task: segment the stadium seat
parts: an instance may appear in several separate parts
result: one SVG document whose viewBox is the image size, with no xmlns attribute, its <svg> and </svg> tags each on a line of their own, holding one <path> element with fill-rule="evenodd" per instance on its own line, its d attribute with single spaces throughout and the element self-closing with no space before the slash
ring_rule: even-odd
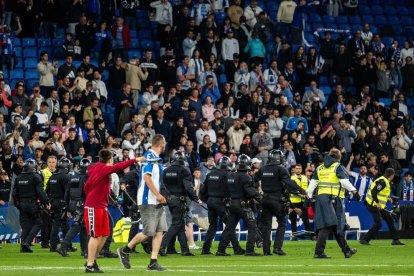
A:
<svg viewBox="0 0 414 276">
<path fill-rule="evenodd" d="M 79 68 L 79 67 L 82 62 L 83 61 L 75 60 L 74 60 L 72 64 L 77 68 Z"/>
<path fill-rule="evenodd" d="M 37 67 L 38 61 L 37 59 L 33 58 L 29 58 L 24 60 L 24 68 L 27 69 L 33 69 Z"/>
<path fill-rule="evenodd" d="M 53 52 L 51 47 L 40 47 L 38 53 L 39 51 L 39 56 L 41 52 L 47 52 L 49 54 L 49 58 L 53 56 Z"/>
<path fill-rule="evenodd" d="M 133 49 L 138 49 L 140 48 L 140 44 L 138 39 L 136 38 L 135 38 L 131 39 L 131 41 L 130 48 Z"/>
<path fill-rule="evenodd" d="M 323 16 L 323 22 L 324 24 L 335 23 L 335 18 L 332 16 Z"/>
<path fill-rule="evenodd" d="M 374 18 L 370 15 L 363 15 L 362 18 L 362 23 L 365 24 L 365 23 L 372 24 L 374 23 Z"/>
<path fill-rule="evenodd" d="M 138 32 L 134 30 L 130 30 L 130 33 L 131 39 L 137 38 L 138 37 L 137 33 Z"/>
<path fill-rule="evenodd" d="M 10 79 L 16 80 L 20 80 L 24 79 L 24 71 L 21 69 L 14 69 L 9 72 L 9 75 Z"/>
<path fill-rule="evenodd" d="M 64 43 L 65 40 L 62 38 L 54 38 L 52 42 L 53 45 L 52 45 L 54 48 L 59 47 L 61 47 Z"/>
<path fill-rule="evenodd" d="M 313 23 L 320 23 L 322 22 L 321 17 L 317 14 L 310 14 L 309 21 Z"/>
<path fill-rule="evenodd" d="M 223 84 L 227 82 L 227 79 L 225 74 L 221 74 L 220 77 L 220 84 Z"/>
<path fill-rule="evenodd" d="M 62 38 L 64 39 L 66 35 L 66 33 L 65 29 L 61 28 L 58 28 L 56 32 L 56 38 Z"/>
<path fill-rule="evenodd" d="M 361 24 L 361 18 L 358 16 L 352 16 L 350 17 L 349 18 L 349 23 L 354 24 Z"/>
<path fill-rule="evenodd" d="M 137 25 L 139 30 L 147 29 L 151 29 L 152 27 L 152 26 L 149 20 L 147 19 L 140 19 L 142 20 L 137 20 Z"/>
<path fill-rule="evenodd" d="M 25 48 L 23 51 L 23 56 L 26 58 L 36 58 L 38 57 L 37 50 L 36 48 Z"/>
<path fill-rule="evenodd" d="M 339 16 L 335 18 L 337 20 L 335 20 L 337 24 L 344 24 L 348 23 L 348 17 L 344 16 Z"/>
<path fill-rule="evenodd" d="M 308 43 L 313 44 L 315 43 L 315 39 L 313 33 L 305 33 L 305 39 L 306 39 Z"/>
<path fill-rule="evenodd" d="M 39 80 L 39 75 L 37 71 L 37 70 L 30 69 L 25 71 L 25 79 L 38 80 Z"/>
<path fill-rule="evenodd" d="M 149 15 L 147 10 L 137 10 L 136 13 L 137 18 L 145 19 L 149 19 Z"/>
<path fill-rule="evenodd" d="M 410 12 L 407 7 L 402 6 L 398 6 L 397 11 L 398 16 L 402 16 L 406 15 L 406 16 L 410 15 Z"/>
<path fill-rule="evenodd" d="M 410 97 L 407 97 L 406 102 L 407 100 L 407 107 L 409 108 L 413 108 L 414 106 L 414 98 Z"/>
<path fill-rule="evenodd" d="M 215 22 L 219 24 L 222 24 L 224 21 L 224 17 L 225 19 L 226 15 L 224 12 L 216 12 L 215 15 Z M 270 11 L 272 11 L 271 9 Z"/>
<path fill-rule="evenodd" d="M 27 87 L 26 91 L 30 91 L 31 94 L 32 92 L 32 88 L 34 85 L 38 85 L 39 84 L 39 80 L 37 79 L 30 79 L 26 80 L 26 87 Z"/>
<path fill-rule="evenodd" d="M 278 4 L 274 1 L 268 1 L 267 3 L 267 7 L 268 11 L 277 11 L 278 9 Z"/>
<path fill-rule="evenodd" d="M 387 20 L 384 16 L 380 15 L 377 15 L 375 18 L 375 25 L 383 25 L 387 24 Z"/>
<path fill-rule="evenodd" d="M 381 1 L 379 0 L 370 0 L 368 1 L 371 6 L 374 5 L 381 5 Z"/>
<path fill-rule="evenodd" d="M 338 27 L 339 29 L 344 30 L 352 30 L 352 26 L 349 24 L 339 24 Z"/>
<path fill-rule="evenodd" d="M 152 37 L 151 30 L 147 29 L 149 30 L 142 30 L 138 32 L 138 37 L 140 40 L 145 39 L 151 39 Z"/>
<path fill-rule="evenodd" d="M 22 47 L 25 48 L 30 48 L 35 47 L 37 46 L 36 39 L 34 38 L 23 38 L 22 41 Z"/>
<path fill-rule="evenodd" d="M 389 98 L 381 98 L 380 97 L 379 102 L 384 104 L 385 107 L 389 107 L 391 104 L 391 99 Z"/>
<path fill-rule="evenodd" d="M 386 5 L 388 6 L 384 6 L 384 14 L 387 14 L 388 16 L 395 15 L 397 14 L 397 10 L 392 6 Z"/>
<path fill-rule="evenodd" d="M 406 26 L 410 25 L 414 25 L 414 21 L 412 17 L 408 16 L 402 16 L 400 19 L 400 21 L 401 25 Z"/>
<path fill-rule="evenodd" d="M 412 36 L 410 37 L 414 36 L 414 26 L 408 26 L 404 28 L 404 33 L 408 36 Z"/>
<path fill-rule="evenodd" d="M 387 23 L 393 25 L 399 25 L 400 23 L 400 19 L 396 16 L 392 15 L 394 16 L 389 16 L 388 19 Z"/>
<path fill-rule="evenodd" d="M 22 47 L 21 39 L 19 38 L 15 38 L 13 42 L 14 46 L 17 47 Z"/>
<path fill-rule="evenodd" d="M 369 7 L 367 6 L 359 6 L 359 14 L 364 15 L 370 15 L 371 13 L 371 11 Z"/>
<path fill-rule="evenodd" d="M 23 69 L 24 66 L 23 59 L 22 57 L 16 57 L 17 59 L 17 63 L 15 63 L 15 69 Z"/>
<path fill-rule="evenodd" d="M 335 24 L 326 24 L 326 27 L 330 29 L 336 29 L 339 27 Z"/>
<path fill-rule="evenodd" d="M 53 50 L 53 57 L 57 59 L 64 59 L 66 54 L 66 52 L 62 47 L 58 47 Z"/>
<path fill-rule="evenodd" d="M 22 57 L 23 56 L 23 52 L 21 47 L 15 47 L 15 53 L 17 57 Z"/>
<path fill-rule="evenodd" d="M 319 80 L 319 84 L 321 85 L 325 85 L 324 86 L 329 84 L 328 78 L 325 76 L 321 76 Z"/>
<path fill-rule="evenodd" d="M 378 33 L 378 29 L 375 25 L 371 25 L 370 28 L 371 32 L 374 34 Z"/>
<path fill-rule="evenodd" d="M 153 40 L 147 39 L 143 39 L 143 41 L 142 39 L 140 43 L 141 47 L 139 48 L 144 49 L 152 49 L 154 48 L 154 44 Z"/>
<path fill-rule="evenodd" d="M 356 31 L 364 29 L 363 28 L 363 26 L 358 24 L 354 25 L 352 25 L 352 33 L 354 34 Z"/>
<path fill-rule="evenodd" d="M 131 59 L 135 56 L 140 57 L 141 57 L 141 52 L 138 50 L 130 50 L 128 53 L 128 58 Z"/>
<path fill-rule="evenodd" d="M 37 41 L 38 48 L 39 47 L 50 47 L 52 46 L 51 43 L 50 39 L 46 38 L 39 38 Z"/>
<path fill-rule="evenodd" d="M 332 88 L 329 86 L 320 86 L 319 89 L 323 91 L 325 96 L 330 95 L 332 92 Z"/>
<path fill-rule="evenodd" d="M 380 6 L 372 6 L 371 10 L 371 14 L 374 15 L 383 15 L 384 13 L 384 11 L 382 7 Z"/>
<path fill-rule="evenodd" d="M 381 39 L 384 44 L 386 47 L 390 47 L 392 45 L 394 38 L 392 37 L 384 37 Z"/>
</svg>

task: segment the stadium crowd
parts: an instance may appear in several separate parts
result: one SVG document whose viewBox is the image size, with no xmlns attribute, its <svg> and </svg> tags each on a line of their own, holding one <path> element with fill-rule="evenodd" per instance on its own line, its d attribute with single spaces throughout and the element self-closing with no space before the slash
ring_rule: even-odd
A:
<svg viewBox="0 0 414 276">
<path fill-rule="evenodd" d="M 140 156 L 149 148 L 153 135 L 161 134 L 166 138 L 169 152 L 182 150 L 192 171 L 201 168 L 203 177 L 223 155 L 235 161 L 240 154 L 251 156 L 255 164 L 266 164 L 268 151 L 280 148 L 286 155 L 286 168 L 301 164 L 307 176 L 312 174 L 322 155 L 334 147 L 341 150 L 343 157 L 342 163 L 351 171 L 365 171 L 373 180 L 391 166 L 396 172 L 396 181 L 402 181 L 396 192 L 402 199 L 412 188 L 411 175 L 414 171 L 414 148 L 410 109 L 406 99 L 414 95 L 413 42 L 409 36 L 402 46 L 396 39 L 387 47 L 379 34 L 371 32 L 369 23 L 356 31 L 320 28 L 314 29 L 315 44 L 311 46 L 302 32 L 311 12 L 336 17 L 339 13 L 356 14 L 357 1 L 281 1 L 275 18 L 267 14 L 264 2 L 235 0 L 230 3 L 220 0 L 151 1 L 67 0 L 2 0 L 0 36 L 1 41 L 0 104 L 1 173 L 0 204 L 5 204 L 9 197 L 9 181 L 21 172 L 24 160 L 32 158 L 44 169 L 48 156 L 66 157 L 75 163 L 84 158 L 95 160 L 101 148 L 111 149 L 121 161 Z M 38 82 L 29 86 L 25 80 L 12 79 L 12 73 L 21 60 L 16 58 L 17 40 L 30 37 L 54 39 L 65 28 L 64 42 L 50 51 L 39 51 L 37 68 L 29 69 L 39 74 Z M 150 24 L 148 14 L 151 15 L 154 37 L 139 37 L 141 28 Z M 138 52 L 137 45 L 145 39 L 149 41 L 147 47 Z M 338 2 L 343 3 L 344 12 L 339 9 Z M 384 104 L 383 99 L 391 100 L 391 104 Z"/>
</svg>

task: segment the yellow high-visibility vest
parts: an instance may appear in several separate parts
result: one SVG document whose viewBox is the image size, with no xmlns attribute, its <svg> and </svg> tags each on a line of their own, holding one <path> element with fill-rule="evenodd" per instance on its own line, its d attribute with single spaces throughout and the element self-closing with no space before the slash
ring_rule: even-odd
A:
<svg viewBox="0 0 414 276">
<path fill-rule="evenodd" d="M 330 167 L 326 168 L 323 164 L 318 167 L 317 169 L 317 173 L 319 181 L 318 186 L 318 195 L 325 194 L 336 196 L 337 196 L 341 198 L 345 198 L 345 192 L 336 174 L 336 171 L 340 164 L 339 162 L 334 162 Z"/>
<path fill-rule="evenodd" d="M 46 187 L 47 183 L 52 175 L 53 173 L 47 168 L 46 168 L 42 170 L 41 171 L 43 179 L 44 186 L 44 190 L 46 190 Z"/>
<path fill-rule="evenodd" d="M 377 197 L 380 204 L 382 208 L 385 208 L 389 197 L 390 197 L 391 189 L 389 180 L 386 177 L 382 176 L 377 179 L 371 184 L 367 194 L 366 197 L 366 202 L 371 205 L 375 204 L 374 200 L 372 196 L 372 190 L 376 187 L 376 183 L 381 180 L 383 180 L 386 184 L 385 188 L 378 192 Z"/>
<path fill-rule="evenodd" d="M 308 187 L 308 180 L 305 175 L 301 175 L 299 180 L 299 177 L 295 175 L 292 175 L 291 178 L 295 183 L 303 189 L 306 190 Z M 303 198 L 299 195 L 295 194 L 290 194 L 290 199 L 291 203 L 299 203 L 303 202 Z"/>
</svg>

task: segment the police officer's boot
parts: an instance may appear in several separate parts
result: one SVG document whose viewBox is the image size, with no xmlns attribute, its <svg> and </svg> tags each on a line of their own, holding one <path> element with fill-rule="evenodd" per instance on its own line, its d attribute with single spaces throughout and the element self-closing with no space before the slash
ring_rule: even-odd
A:
<svg viewBox="0 0 414 276">
<path fill-rule="evenodd" d="M 22 241 L 21 246 L 20 253 L 33 253 L 33 250 L 31 248 L 29 243 L 23 242 Z"/>
<path fill-rule="evenodd" d="M 63 257 L 67 257 L 70 255 L 66 252 L 68 251 L 62 246 L 56 249 L 57 254 L 58 253 Z"/>
<path fill-rule="evenodd" d="M 353 248 L 352 249 L 348 246 L 342 250 L 344 254 L 345 258 L 351 258 L 352 256 L 353 255 L 357 253 L 357 249 Z"/>
<path fill-rule="evenodd" d="M 163 247 L 162 246 L 159 250 L 159 255 L 165 257 L 169 255 L 167 254 L 165 248 Z"/>
<path fill-rule="evenodd" d="M 276 233 L 274 245 L 273 252 L 275 254 L 282 256 L 286 255 L 286 254 L 282 249 L 283 242 L 284 238 L 285 231 L 285 227 L 278 227 Z"/>
</svg>

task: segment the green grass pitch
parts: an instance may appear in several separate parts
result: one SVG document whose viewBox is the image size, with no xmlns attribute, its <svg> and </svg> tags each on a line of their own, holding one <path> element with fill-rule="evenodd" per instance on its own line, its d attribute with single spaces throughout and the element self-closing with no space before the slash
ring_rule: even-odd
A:
<svg viewBox="0 0 414 276">
<path fill-rule="evenodd" d="M 370 246 L 363 246 L 354 241 L 350 241 L 350 245 L 358 249 L 358 253 L 350 259 L 345 259 L 335 241 L 328 241 L 326 251 L 333 259 L 327 260 L 313 259 L 314 242 L 310 241 L 285 242 L 284 249 L 288 254 L 284 256 L 249 257 L 241 256 L 220 257 L 210 256 L 200 256 L 200 250 L 192 250 L 198 256 L 192 257 L 182 257 L 178 255 L 171 255 L 167 257 L 159 257 L 159 263 L 169 270 L 160 273 L 167 275 L 297 275 L 338 275 L 342 276 L 355 275 L 414 275 L 414 243 L 409 240 L 403 241 L 408 244 L 404 246 L 390 246 L 391 240 L 373 240 Z M 19 245 L 11 244 L 2 244 L 0 251 L 0 275 L 17 275 L 21 276 L 32 275 L 85 275 L 83 266 L 84 261 L 79 252 L 70 253 L 70 257 L 64 258 L 56 253 L 51 253 L 46 249 L 40 249 L 39 244 L 33 247 L 35 252 L 31 254 L 19 254 Z M 143 252 L 142 248 L 138 247 L 139 254 L 131 254 L 130 258 L 132 267 L 130 270 L 123 269 L 118 259 L 99 259 L 98 263 L 107 275 L 149 275 L 158 272 L 146 272 L 146 266 L 149 261 L 149 255 Z M 113 245 L 112 250 L 115 251 L 119 245 Z M 228 248 L 227 252 L 232 254 L 232 249 Z M 216 241 L 213 246 L 218 246 Z M 215 247 L 211 252 L 215 252 Z"/>
</svg>

